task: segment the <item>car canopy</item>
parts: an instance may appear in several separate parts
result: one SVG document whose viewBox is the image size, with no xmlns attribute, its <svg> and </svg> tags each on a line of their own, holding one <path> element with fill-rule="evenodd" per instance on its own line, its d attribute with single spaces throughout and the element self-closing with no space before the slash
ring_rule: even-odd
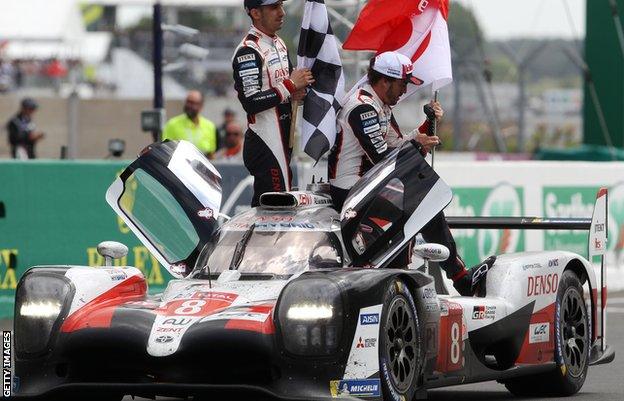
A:
<svg viewBox="0 0 624 401">
<path fill-rule="evenodd" d="M 138 159 L 126 168 L 107 190 L 106 198 L 108 203 L 158 260 L 175 278 L 186 277 L 192 270 L 199 253 L 216 228 L 222 195 L 221 188 L 221 176 L 200 151 L 190 143 L 185 141 L 166 141 L 151 145 L 142 152 Z"/>
</svg>

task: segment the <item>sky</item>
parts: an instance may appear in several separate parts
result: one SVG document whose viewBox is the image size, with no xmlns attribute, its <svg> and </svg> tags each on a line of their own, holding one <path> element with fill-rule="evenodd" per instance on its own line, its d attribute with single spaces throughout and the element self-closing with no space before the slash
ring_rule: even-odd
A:
<svg viewBox="0 0 624 401">
<path fill-rule="evenodd" d="M 472 10 L 476 15 L 487 39 L 505 39 L 519 37 L 548 37 L 581 38 L 585 36 L 585 30 L 586 0 L 455 0 Z M 608 1 L 602 1 L 604 7 L 608 7 Z M 569 9 L 570 19 L 566 8 Z"/>
</svg>

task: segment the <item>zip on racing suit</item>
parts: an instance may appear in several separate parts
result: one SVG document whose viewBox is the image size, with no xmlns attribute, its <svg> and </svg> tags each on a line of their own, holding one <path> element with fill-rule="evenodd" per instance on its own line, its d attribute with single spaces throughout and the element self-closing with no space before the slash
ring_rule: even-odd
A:
<svg viewBox="0 0 624 401">
<path fill-rule="evenodd" d="M 340 211 L 350 189 L 361 177 L 394 148 L 399 146 L 404 142 L 414 139 L 419 132 L 426 133 L 428 126 L 427 121 L 416 130 L 406 135 L 402 135 L 389 106 L 383 103 L 370 85 L 365 85 L 353 94 L 346 102 L 337 117 L 341 127 L 329 157 L 329 174 L 331 195 L 336 208 Z M 450 251 L 449 259 L 440 263 L 447 276 L 455 282 L 466 276 L 467 270 L 461 258 L 457 254 L 456 245 L 448 226 L 444 214 L 441 212 L 422 228 L 421 233 L 426 241 L 445 245 Z M 406 250 L 397 255 L 391 263 L 391 267 L 406 267 L 411 261 L 413 240 Z"/>
<path fill-rule="evenodd" d="M 294 84 L 289 78 L 292 67 L 285 43 L 276 35 L 272 37 L 252 26 L 237 48 L 232 60 L 234 81 L 239 100 L 247 114 L 248 128 L 245 134 L 243 153 L 244 164 L 254 178 L 254 193 L 251 206 L 258 206 L 260 195 L 265 192 L 290 190 L 292 176 L 290 161 L 292 149 L 289 144 L 290 128 L 292 114 L 290 96 L 296 89 Z"/>
</svg>

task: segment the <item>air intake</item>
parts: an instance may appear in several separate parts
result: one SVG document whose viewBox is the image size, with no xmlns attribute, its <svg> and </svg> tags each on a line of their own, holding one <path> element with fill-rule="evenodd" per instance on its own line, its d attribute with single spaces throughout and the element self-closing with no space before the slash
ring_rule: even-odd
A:
<svg viewBox="0 0 624 401">
<path fill-rule="evenodd" d="M 260 205 L 267 207 L 292 208 L 298 206 L 299 202 L 296 196 L 291 193 L 285 192 L 268 192 L 260 195 Z"/>
</svg>

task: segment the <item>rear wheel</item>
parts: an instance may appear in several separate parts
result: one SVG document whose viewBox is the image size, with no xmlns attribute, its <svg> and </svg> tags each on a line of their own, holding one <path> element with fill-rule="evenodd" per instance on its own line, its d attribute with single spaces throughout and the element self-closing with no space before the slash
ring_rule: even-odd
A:
<svg viewBox="0 0 624 401">
<path fill-rule="evenodd" d="M 418 387 L 422 369 L 423 353 L 423 347 L 418 318 L 413 298 L 405 284 L 400 279 L 391 283 L 385 295 L 380 325 L 380 345 L 379 350 L 381 379 L 383 399 L 387 401 L 399 401 L 412 400 Z"/>
<path fill-rule="evenodd" d="M 556 371 L 506 381 L 505 385 L 509 391 L 516 395 L 538 395 L 568 396 L 578 392 L 584 383 L 588 367 L 590 343 L 590 329 L 587 311 L 583 297 L 583 290 L 580 279 L 572 270 L 566 270 L 562 275 L 557 295 L 555 318 L 555 359 L 557 366 Z"/>
</svg>

